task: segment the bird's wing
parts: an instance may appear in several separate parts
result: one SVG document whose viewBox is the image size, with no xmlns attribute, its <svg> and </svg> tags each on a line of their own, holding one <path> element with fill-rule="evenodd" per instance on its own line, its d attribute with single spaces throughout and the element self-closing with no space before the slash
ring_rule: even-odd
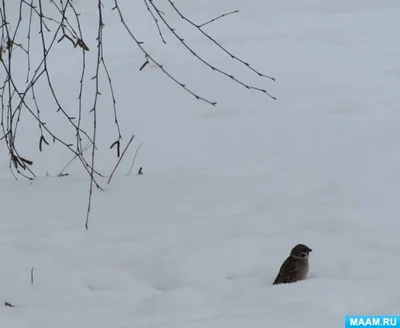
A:
<svg viewBox="0 0 400 328">
<path fill-rule="evenodd" d="M 296 265 L 296 262 L 292 260 L 289 256 L 282 265 L 278 274 L 273 284 L 273 285 L 280 284 L 290 283 L 296 275 L 296 272 L 299 271 Z"/>
</svg>

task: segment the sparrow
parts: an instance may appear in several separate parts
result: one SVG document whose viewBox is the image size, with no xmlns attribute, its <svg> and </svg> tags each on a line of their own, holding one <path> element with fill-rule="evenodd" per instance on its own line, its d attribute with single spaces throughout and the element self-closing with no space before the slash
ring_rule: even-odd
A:
<svg viewBox="0 0 400 328">
<path fill-rule="evenodd" d="M 305 280 L 308 274 L 309 268 L 308 257 L 309 259 L 309 253 L 313 250 L 303 244 L 298 244 L 292 249 L 290 254 L 288 258 L 284 262 L 281 267 L 278 274 L 273 283 L 273 285 L 280 284 L 293 283 L 298 281 Z"/>
</svg>

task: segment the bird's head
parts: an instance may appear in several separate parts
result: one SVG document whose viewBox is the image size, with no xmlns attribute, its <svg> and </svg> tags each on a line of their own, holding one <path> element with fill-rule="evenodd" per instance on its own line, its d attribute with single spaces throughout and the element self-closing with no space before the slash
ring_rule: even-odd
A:
<svg viewBox="0 0 400 328">
<path fill-rule="evenodd" d="M 296 258 L 303 259 L 307 259 L 309 255 L 309 254 L 312 250 L 307 246 L 303 244 L 298 244 L 291 250 L 291 254 L 290 255 Z"/>
</svg>

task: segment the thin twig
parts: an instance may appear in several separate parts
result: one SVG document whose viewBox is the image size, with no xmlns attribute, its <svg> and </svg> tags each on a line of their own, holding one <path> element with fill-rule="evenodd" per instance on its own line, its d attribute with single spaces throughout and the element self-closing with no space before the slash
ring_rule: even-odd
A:
<svg viewBox="0 0 400 328">
<path fill-rule="evenodd" d="M 97 108 L 98 98 L 100 94 L 99 87 L 99 72 L 102 59 L 103 49 L 102 51 L 103 43 L 103 31 L 104 25 L 103 20 L 102 5 L 102 1 L 98 0 L 98 5 L 97 3 L 98 11 L 98 30 L 97 39 L 98 45 L 96 69 L 96 74 L 94 78 L 95 82 L 95 93 L 93 106 L 90 113 L 93 113 L 93 135 L 92 139 L 93 141 L 91 159 L 90 176 L 89 195 L 87 211 L 85 224 L 85 228 L 88 229 L 89 219 L 91 208 L 93 191 L 94 179 L 94 170 L 96 150 L 97 124 Z"/>
<path fill-rule="evenodd" d="M 157 19 L 151 10 L 148 4 L 147 0 L 144 0 L 144 2 L 148 11 L 152 17 L 155 23 L 159 33 L 161 39 L 164 44 L 166 44 L 166 42 L 161 31 L 159 24 Z"/>
<path fill-rule="evenodd" d="M 31 284 L 34 284 L 34 267 L 32 267 L 31 270 L 30 274 L 31 280 Z"/>
<path fill-rule="evenodd" d="M 122 154 L 116 164 L 108 180 L 107 184 L 110 184 L 112 178 L 116 170 L 125 154 L 131 143 L 135 136 L 133 135 L 132 135 L 127 145 L 122 153 Z"/>
<path fill-rule="evenodd" d="M 136 150 L 134 156 L 133 161 L 129 170 L 127 174 L 128 175 L 130 175 L 135 163 L 138 152 L 140 149 L 143 143 L 142 141 L 141 143 Z"/>
<path fill-rule="evenodd" d="M 60 177 L 65 175 L 64 172 L 69 165 L 78 157 L 78 154 L 75 154 L 71 160 L 66 164 L 57 176 Z M 91 143 L 88 143 L 82 150 L 82 154 L 87 151 L 91 147 Z"/>
<path fill-rule="evenodd" d="M 240 12 L 238 11 L 240 10 L 236 10 L 226 13 L 223 14 L 215 18 L 211 19 L 208 21 L 202 24 L 198 25 L 198 27 L 202 27 L 215 21 L 222 18 L 232 14 Z"/>
</svg>

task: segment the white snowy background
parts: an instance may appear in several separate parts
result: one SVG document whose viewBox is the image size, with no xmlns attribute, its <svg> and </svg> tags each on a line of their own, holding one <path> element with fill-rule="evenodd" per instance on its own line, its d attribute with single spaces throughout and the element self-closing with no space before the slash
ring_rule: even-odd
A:
<svg viewBox="0 0 400 328">
<path fill-rule="evenodd" d="M 398 314 L 400 307 L 400 223 L 399 219 L 400 169 L 400 82 L 400 1 L 344 0 L 327 1 L 307 0 L 232 0 L 176 1 L 181 10 L 197 23 L 237 8 L 240 12 L 210 24 L 206 30 L 231 51 L 263 72 L 276 78 L 274 82 L 259 77 L 233 61 L 175 15 L 166 1 L 156 1 L 188 43 L 211 62 L 253 85 L 267 88 L 278 100 L 274 101 L 260 93 L 249 91 L 205 67 L 193 57 L 164 29 L 167 46 L 160 41 L 157 30 L 142 1 L 125 0 L 120 3 L 129 26 L 168 70 L 198 93 L 218 102 L 217 109 L 195 100 L 151 65 L 139 72 L 144 59 L 123 28 L 111 3 L 105 3 L 105 50 L 113 80 L 125 145 L 132 133 L 136 136 L 128 154 L 104 193 L 95 192 L 89 230 L 84 228 L 89 180 L 76 161 L 68 170 L 69 176 L 61 179 L 45 176 L 57 174 L 72 156 L 56 145 L 38 152 L 38 127 L 26 115 L 20 123 L 19 152 L 35 162 L 33 167 L 39 177 L 31 183 L 23 179 L 15 181 L 8 170 L 7 149 L 1 145 L 0 298 L 14 304 L 16 308 L 0 307 L 0 327 L 15 328 L 266 328 L 342 327 L 347 314 Z M 77 105 L 81 56 L 67 41 L 55 45 L 52 57 L 52 77 L 67 107 L 73 110 Z M 304 243 L 312 248 L 309 279 L 295 284 L 271 286 L 282 262 L 296 243 Z M 107 149 L 116 137 L 109 94 L 104 83 L 99 108 L 99 168 L 110 173 L 115 162 L 115 151 Z M 90 50 L 88 60 L 96 57 L 97 10 L 95 2 L 76 0 L 75 5 L 82 14 L 83 30 Z M 48 92 L 37 90 L 43 114 L 63 135 L 68 134 Z M 127 175 L 134 151 L 142 141 L 136 167 L 143 166 L 144 176 Z M 85 102 L 85 116 L 89 127 L 94 81 L 88 80 Z M 89 78 L 94 72 L 93 61 L 87 68 Z M 29 280 L 32 266 L 34 270 L 34 284 Z"/>
</svg>

